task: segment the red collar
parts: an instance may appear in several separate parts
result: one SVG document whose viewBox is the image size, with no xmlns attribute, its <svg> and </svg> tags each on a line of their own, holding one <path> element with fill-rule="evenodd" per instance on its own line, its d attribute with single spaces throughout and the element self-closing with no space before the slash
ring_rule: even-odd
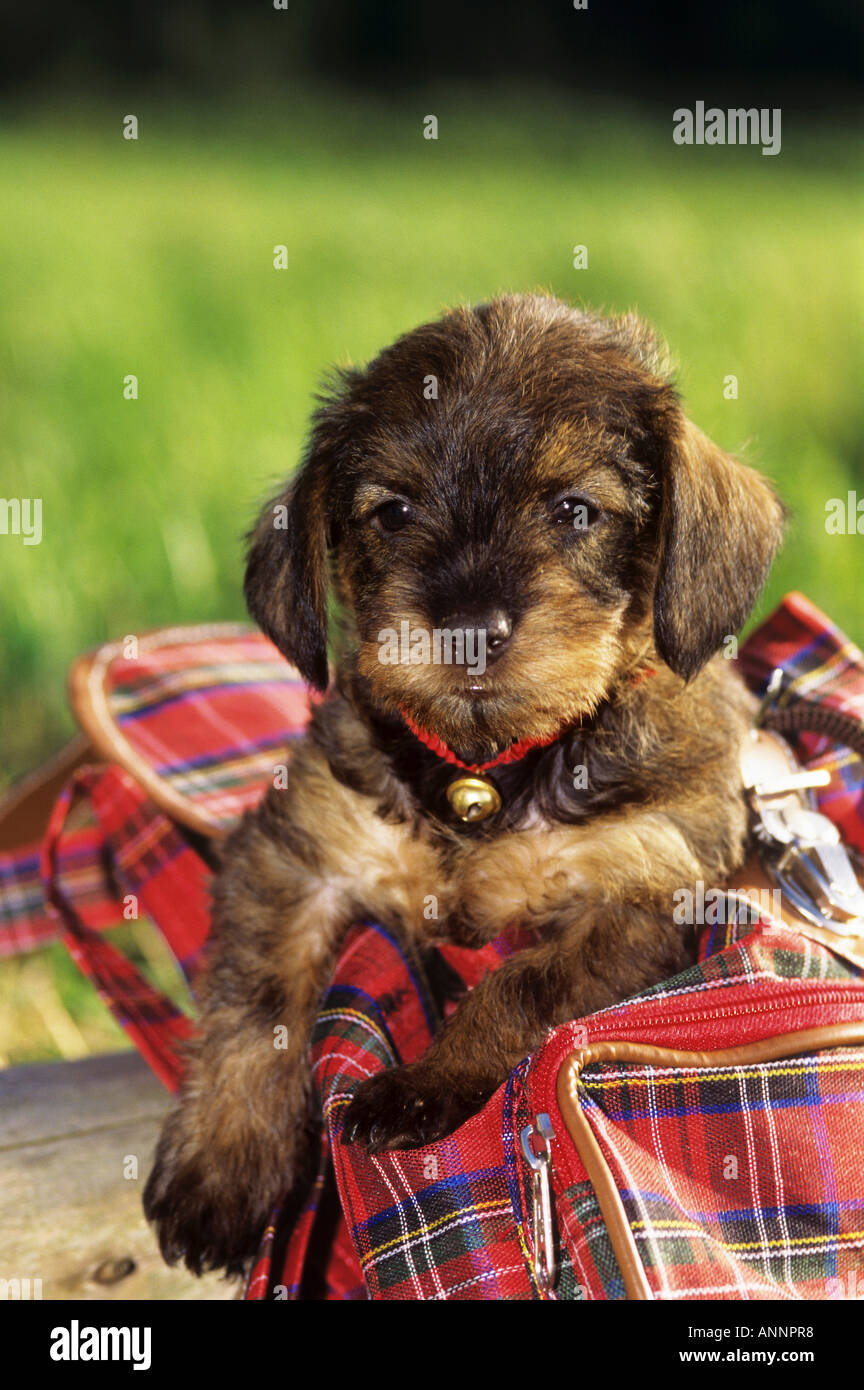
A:
<svg viewBox="0 0 864 1390">
<path fill-rule="evenodd" d="M 515 743 L 494 759 L 479 765 L 471 765 L 462 761 L 441 739 L 416 725 L 407 713 L 401 711 L 402 717 L 413 734 L 430 750 L 449 763 L 476 774 L 485 772 L 493 767 L 518 761 L 534 749 L 549 746 L 561 736 L 559 731 L 543 739 L 526 738 Z"/>
<path fill-rule="evenodd" d="M 509 748 L 492 760 L 479 765 L 471 765 L 464 762 L 437 736 L 419 727 L 404 710 L 399 712 L 411 732 L 429 749 L 448 763 L 475 774 L 483 773 L 495 767 L 519 761 L 534 749 L 550 746 L 561 736 L 563 729 L 543 739 L 526 738 L 512 744 Z M 632 684 L 639 684 L 647 677 L 656 675 L 655 668 L 644 667 L 629 678 Z"/>
</svg>

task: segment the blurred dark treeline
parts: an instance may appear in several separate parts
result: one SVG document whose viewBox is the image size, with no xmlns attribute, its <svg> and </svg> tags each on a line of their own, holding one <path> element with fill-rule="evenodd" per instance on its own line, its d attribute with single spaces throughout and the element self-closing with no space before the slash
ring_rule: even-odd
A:
<svg viewBox="0 0 864 1390">
<path fill-rule="evenodd" d="M 36 92 L 66 85 L 92 90 L 136 82 L 215 99 L 240 84 L 307 80 L 381 92 L 442 82 L 523 81 L 612 91 L 641 100 L 666 100 L 671 91 L 685 100 L 766 105 L 795 89 L 798 106 L 835 110 L 851 101 L 862 68 L 862 0 L 714 0 L 587 0 L 587 9 L 577 11 L 572 0 L 301 0 L 281 0 L 284 10 L 265 0 L 63 0 L 36 5 L 30 0 L 6 1 L 0 57 L 0 80 L 6 93 Z"/>
</svg>

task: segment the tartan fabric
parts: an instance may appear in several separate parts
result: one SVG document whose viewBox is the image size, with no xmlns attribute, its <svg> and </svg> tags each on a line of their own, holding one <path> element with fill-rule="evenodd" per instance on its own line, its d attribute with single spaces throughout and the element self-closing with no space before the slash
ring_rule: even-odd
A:
<svg viewBox="0 0 864 1390">
<path fill-rule="evenodd" d="M 57 938 L 60 932 L 58 920 L 49 912 L 45 899 L 40 868 L 42 840 L 24 845 L 15 851 L 0 853 L 0 958 L 25 953 L 48 944 Z M 76 902 L 96 930 L 105 930 L 120 923 L 114 899 L 106 893 L 100 829 L 91 816 L 91 823 L 67 834 L 58 863 L 58 871 L 74 894 Z"/>
<path fill-rule="evenodd" d="M 76 898 L 74 885 L 64 875 L 63 830 L 74 803 L 85 795 L 99 822 L 105 901 L 113 901 L 115 918 L 123 921 L 125 906 L 157 923 L 188 980 L 193 980 L 209 925 L 208 900 L 208 872 L 199 855 L 187 845 L 177 828 L 150 803 L 127 772 L 111 765 L 105 769 L 86 767 L 76 772 L 56 804 L 45 837 L 41 867 L 46 900 L 61 925 L 62 937 L 79 969 L 92 980 L 101 998 L 165 1086 L 175 1090 L 183 1071 L 177 1047 L 191 1032 L 191 1022 L 167 996 L 155 989 L 88 919 L 87 907 Z"/>
<path fill-rule="evenodd" d="M 291 1222 L 292 1237 L 286 1259 L 280 1263 L 275 1249 L 281 1214 L 278 1208 L 262 1239 L 260 1250 L 247 1282 L 246 1298 L 253 1300 L 268 1298 L 277 1301 L 316 1298 L 345 1301 L 365 1300 L 367 1296 L 363 1275 L 343 1220 L 337 1219 L 335 1233 L 330 1226 L 325 1231 L 326 1257 L 316 1262 L 310 1255 L 322 1227 L 328 1222 L 325 1207 L 328 1190 L 332 1188 L 332 1168 L 328 1139 L 322 1134 L 318 1171 L 311 1190 L 301 1209 Z M 309 1272 L 315 1266 L 323 1277 L 323 1285 L 310 1286 Z M 275 1269 L 280 1281 L 271 1283 L 270 1276 Z M 332 1203 L 336 1195 L 330 1192 Z"/>
<path fill-rule="evenodd" d="M 107 718 L 118 728 L 132 755 L 143 760 L 171 791 L 181 794 L 219 830 L 226 830 L 259 799 L 287 745 L 302 733 L 309 715 L 310 694 L 293 667 L 289 666 L 265 637 L 245 625 L 232 624 L 196 629 L 178 629 L 138 639 L 138 655 L 127 655 L 124 643 L 113 647 L 100 677 Z M 46 902 L 40 870 L 41 841 L 0 854 L 0 957 L 35 949 L 57 938 L 61 924 Z M 57 871 L 93 930 L 107 930 L 123 921 L 105 874 L 102 833 L 92 813 L 88 826 L 67 825 L 57 857 Z M 135 863 L 148 832 L 141 827 L 125 841 L 115 836 L 116 848 L 133 879 L 147 873 L 145 854 L 137 871 Z M 168 835 L 166 818 L 149 801 L 141 814 L 153 820 L 156 836 Z"/>
<path fill-rule="evenodd" d="M 162 633 L 140 639 L 134 658 L 119 650 L 104 672 L 103 686 L 108 715 L 130 747 L 160 778 L 166 788 L 183 796 L 218 829 L 229 829 L 247 808 L 256 804 L 287 744 L 302 733 L 309 716 L 310 693 L 297 672 L 262 634 L 240 624 Z"/>
<path fill-rule="evenodd" d="M 339 1135 L 344 1108 L 360 1081 L 387 1066 L 418 1058 L 427 1046 L 441 1018 L 417 960 L 411 959 L 396 939 L 376 925 L 354 928 L 346 943 L 335 979 L 318 1018 L 312 1049 L 313 1072 L 334 1155 L 336 1179 L 350 1237 L 372 1298 L 467 1298 L 508 1299 L 530 1297 L 531 1277 L 514 1231 L 511 1192 L 512 1177 L 502 1159 L 501 1134 L 506 1132 L 505 1099 L 501 1091 L 485 1110 L 443 1143 L 371 1159 L 361 1147 L 341 1145 Z M 475 978 L 498 966 L 515 947 L 503 938 L 479 953 L 448 952 L 451 967 L 466 966 Z"/>
</svg>

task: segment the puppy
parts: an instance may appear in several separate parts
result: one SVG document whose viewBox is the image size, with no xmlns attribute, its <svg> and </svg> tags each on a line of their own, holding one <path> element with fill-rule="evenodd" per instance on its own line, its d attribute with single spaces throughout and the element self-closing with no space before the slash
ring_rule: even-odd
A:
<svg viewBox="0 0 864 1390">
<path fill-rule="evenodd" d="M 252 540 L 245 586 L 249 608 L 267 635 L 324 697 L 292 752 L 287 789 L 272 789 L 229 838 L 217 882 L 201 1022 L 179 1103 L 165 1124 L 144 1201 L 166 1258 L 192 1268 L 239 1268 L 253 1251 L 273 1205 L 300 1181 L 313 1116 L 307 1055 L 310 1030 L 345 929 L 359 919 L 374 919 L 419 948 L 447 939 L 480 946 L 511 926 L 532 927 L 535 940 L 465 996 L 421 1061 L 378 1075 L 362 1086 L 345 1114 L 344 1137 L 377 1148 L 419 1145 L 451 1132 L 476 1111 L 552 1026 L 602 1008 L 676 973 L 694 958 L 691 934 L 673 921 L 673 893 L 700 880 L 720 885 L 745 859 L 748 826 L 738 756 L 752 703 L 718 650 L 748 617 L 780 540 L 783 509 L 765 481 L 716 447 L 684 416 L 653 336 L 633 316 L 610 322 L 544 297 L 518 296 L 450 313 L 396 341 L 364 370 L 343 371 L 319 408 L 304 465 L 287 490 L 265 509 Z M 436 631 L 485 637 L 481 662 L 423 660 Z M 384 659 L 385 634 L 407 631 L 420 659 Z M 338 611 L 338 660 L 331 679 L 326 638 L 331 597 Z M 288 1030 L 288 1047 L 273 1045 L 278 1025 Z"/>
</svg>

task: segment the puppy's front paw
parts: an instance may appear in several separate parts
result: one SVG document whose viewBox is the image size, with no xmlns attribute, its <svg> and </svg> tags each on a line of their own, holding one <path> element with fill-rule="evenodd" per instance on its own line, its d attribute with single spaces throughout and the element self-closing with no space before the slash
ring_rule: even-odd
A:
<svg viewBox="0 0 864 1390">
<path fill-rule="evenodd" d="M 347 1109 L 343 1123 L 342 1138 L 347 1143 L 363 1143 L 373 1154 L 387 1149 L 410 1148 L 428 1144 L 451 1133 L 481 1108 L 486 1097 L 478 1092 L 469 1096 L 460 1093 L 444 1074 L 419 1064 L 389 1069 L 362 1084 Z"/>
<path fill-rule="evenodd" d="M 280 1196 L 280 1171 L 265 1175 L 256 1164 L 215 1144 L 192 1146 L 182 1110 L 170 1116 L 158 1145 L 155 1162 L 146 1186 L 143 1200 L 145 1215 L 155 1228 L 163 1257 L 169 1265 L 182 1261 L 196 1275 L 208 1270 L 224 1269 L 229 1274 L 242 1274 L 245 1262 L 255 1253 L 271 1211 Z"/>
<path fill-rule="evenodd" d="M 256 1250 L 267 1213 L 253 1210 L 244 1190 L 213 1189 L 207 1171 L 193 1162 L 178 1169 L 156 1162 L 143 1195 L 146 1218 L 154 1225 L 163 1257 L 169 1265 L 183 1261 L 191 1272 L 198 1275 L 207 1270 L 223 1269 L 230 1274 L 242 1274 L 245 1262 Z"/>
</svg>

